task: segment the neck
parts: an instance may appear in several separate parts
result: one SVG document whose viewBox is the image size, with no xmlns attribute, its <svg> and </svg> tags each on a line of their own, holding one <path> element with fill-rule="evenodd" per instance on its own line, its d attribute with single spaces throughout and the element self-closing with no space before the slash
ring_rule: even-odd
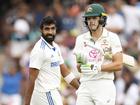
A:
<svg viewBox="0 0 140 105">
<path fill-rule="evenodd" d="M 96 31 L 91 31 L 91 34 L 94 39 L 95 37 L 95 41 L 97 39 L 102 35 L 103 27 L 99 27 Z"/>
<path fill-rule="evenodd" d="M 53 46 L 53 41 L 49 41 L 45 40 L 46 39 L 42 36 L 44 41 L 45 41 L 51 45 Z"/>
<path fill-rule="evenodd" d="M 53 42 L 48 42 L 49 44 L 53 46 Z"/>
</svg>

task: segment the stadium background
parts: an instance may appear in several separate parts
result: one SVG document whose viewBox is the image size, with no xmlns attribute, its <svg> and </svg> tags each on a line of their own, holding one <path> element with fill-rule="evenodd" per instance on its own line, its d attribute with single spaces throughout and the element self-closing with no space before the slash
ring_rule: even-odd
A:
<svg viewBox="0 0 140 105">
<path fill-rule="evenodd" d="M 124 52 L 135 57 L 137 64 L 136 68 L 130 68 L 124 67 L 122 71 L 115 73 L 116 77 L 114 81 L 116 85 L 117 89 L 117 96 L 116 105 L 133 105 L 131 104 L 124 104 L 125 102 L 129 103 L 130 99 L 136 105 L 140 105 L 140 44 L 140 0 L 0 0 L 0 98 L 4 94 L 8 95 L 10 102 L 12 102 L 12 96 L 18 94 L 19 98 L 23 99 L 26 84 L 28 76 L 28 67 L 29 55 L 32 48 L 34 44 L 40 36 L 39 27 L 39 23 L 41 19 L 45 16 L 50 15 L 54 16 L 57 21 L 57 33 L 56 42 L 60 45 L 61 49 L 65 62 L 69 68 L 74 72 L 75 76 L 80 76 L 76 70 L 74 59 L 72 52 L 75 43 L 75 39 L 78 35 L 87 31 L 87 30 L 83 22 L 84 21 L 82 17 L 84 10 L 88 4 L 95 2 L 101 3 L 105 8 L 108 14 L 108 18 L 106 28 L 112 31 L 117 33 L 120 37 Z M 75 105 L 76 96 L 75 91 L 72 87 L 66 84 L 62 78 L 61 92 L 63 99 L 64 105 Z M 8 82 L 13 84 L 7 84 Z"/>
</svg>

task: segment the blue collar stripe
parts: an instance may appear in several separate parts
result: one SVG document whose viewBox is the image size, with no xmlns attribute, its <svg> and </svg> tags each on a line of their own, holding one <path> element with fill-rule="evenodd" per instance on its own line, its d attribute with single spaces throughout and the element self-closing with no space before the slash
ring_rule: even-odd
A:
<svg viewBox="0 0 140 105">
<path fill-rule="evenodd" d="M 55 47 L 51 48 L 45 40 L 41 37 L 42 41 L 42 43 L 43 41 L 45 45 L 46 43 L 47 47 L 48 47 L 54 51 L 55 51 L 56 48 Z"/>
</svg>

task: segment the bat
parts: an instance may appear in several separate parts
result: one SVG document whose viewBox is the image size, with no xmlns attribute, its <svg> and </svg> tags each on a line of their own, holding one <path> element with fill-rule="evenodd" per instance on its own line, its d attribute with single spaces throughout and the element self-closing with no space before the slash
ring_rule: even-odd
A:
<svg viewBox="0 0 140 105">
<path fill-rule="evenodd" d="M 131 67 L 135 67 L 136 65 L 136 63 L 134 57 L 127 54 L 124 54 L 123 52 L 123 64 L 126 66 Z"/>
</svg>

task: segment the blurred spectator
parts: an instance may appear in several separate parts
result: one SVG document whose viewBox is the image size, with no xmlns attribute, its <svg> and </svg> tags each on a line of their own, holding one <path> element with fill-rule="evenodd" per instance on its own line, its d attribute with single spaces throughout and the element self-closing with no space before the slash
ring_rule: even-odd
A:
<svg viewBox="0 0 140 105">
<path fill-rule="evenodd" d="M 29 40 L 28 42 L 29 38 L 28 36 L 30 29 L 29 23 L 25 20 L 23 19 L 17 19 L 14 24 L 14 26 L 15 34 L 14 32 L 12 37 L 11 44 L 11 52 L 10 50 L 12 57 L 18 58 L 21 57 L 22 53 L 27 49 L 29 45 Z M 21 48 L 22 45 L 22 50 Z"/>
<path fill-rule="evenodd" d="M 124 32 L 123 32 L 125 28 L 125 21 L 122 15 L 119 14 L 115 4 L 115 1 L 113 0 L 108 0 L 108 2 L 104 3 L 105 5 L 106 10 L 108 15 L 107 18 L 107 23 L 106 28 L 113 32 L 117 33 L 119 36 L 121 40 L 122 46 L 126 46 L 127 45 L 127 41 L 124 37 Z"/>
<path fill-rule="evenodd" d="M 2 73 L 2 78 L 3 82 L 2 87 L 0 94 L 0 104 L 5 105 L 21 105 L 22 99 L 20 93 L 21 89 L 20 91 L 21 87 L 22 75 L 20 71 L 18 71 L 16 63 L 13 61 L 8 61 L 6 65 L 4 66 L 6 66 Z"/>
<path fill-rule="evenodd" d="M 139 23 L 140 19 L 140 13 L 138 8 L 134 6 L 126 4 L 124 0 L 115 0 L 115 4 L 118 9 L 119 10 L 120 10 L 121 15 L 124 17 L 125 21 L 125 25 L 124 34 L 126 39 L 127 39 L 131 36 L 134 31 L 140 32 L 140 21 Z"/>
<path fill-rule="evenodd" d="M 121 92 L 124 92 L 119 94 L 120 95 L 121 94 L 121 96 L 117 96 L 118 98 L 122 98 L 118 100 L 120 101 L 117 100 L 116 105 L 136 105 L 139 99 L 139 88 L 137 82 L 138 81 L 134 78 L 134 74 L 127 68 L 124 68 L 122 71 L 122 80 L 123 78 L 124 87 L 122 89 L 123 91 Z M 121 84 L 120 84 L 121 86 L 123 85 Z"/>
<path fill-rule="evenodd" d="M 75 28 L 76 26 L 76 16 L 78 15 L 79 11 L 79 6 L 75 3 L 71 2 L 73 3 L 69 2 L 65 7 L 65 14 L 63 14 L 62 18 L 62 22 L 63 28 L 64 30 L 68 30 L 69 31 Z"/>
<path fill-rule="evenodd" d="M 138 56 L 140 49 L 140 32 L 134 31 L 128 40 L 129 45 L 128 43 L 127 48 L 128 49 L 125 49 L 126 52 L 131 55 L 135 57 L 136 58 L 138 58 Z"/>
<path fill-rule="evenodd" d="M 77 35 L 81 34 L 87 31 L 88 31 L 84 21 L 85 21 L 83 17 L 85 8 L 87 7 L 88 1 L 89 0 L 77 0 L 78 4 L 80 8 L 80 12 L 77 17 L 76 24 L 76 28 L 78 32 Z"/>
<path fill-rule="evenodd" d="M 113 32 L 117 33 L 118 34 L 122 33 L 124 29 L 125 25 L 123 17 L 119 14 L 118 15 L 118 11 L 115 5 L 115 1 L 109 0 L 107 3 L 106 9 L 107 11 L 108 16 L 107 19 L 107 23 L 106 28 Z"/>
<path fill-rule="evenodd" d="M 26 81 L 26 77 L 28 77 L 28 62 L 30 50 L 36 41 L 40 36 L 40 33 L 38 25 L 40 21 L 40 19 L 46 15 L 53 15 L 57 22 L 57 28 L 58 26 L 57 32 L 58 36 L 56 42 L 60 44 L 61 48 L 65 62 L 73 72 L 77 76 L 79 76 L 76 69 L 77 69 L 74 61 L 75 57 L 73 55 L 72 51 L 76 36 L 87 31 L 84 23 L 83 14 L 85 9 L 89 3 L 98 2 L 102 3 L 106 9 L 108 13 L 107 26 L 105 27 L 112 31 L 118 33 L 122 43 L 124 53 L 130 54 L 136 58 L 138 66 L 136 71 L 134 72 L 133 76 L 138 80 L 139 84 L 136 84 L 130 80 L 132 80 L 131 76 L 129 75 L 129 71 L 119 72 L 116 73 L 116 79 L 115 83 L 117 88 L 117 103 L 123 103 L 124 104 L 132 90 L 132 97 L 134 93 L 136 95 L 129 100 L 130 101 L 135 98 L 136 100 L 137 93 L 135 93 L 137 90 L 137 86 L 139 86 L 139 92 L 140 90 L 140 0 L 4 0 L 0 0 L 0 33 L 1 36 L 0 41 L 0 89 L 2 89 L 5 82 L 4 81 L 10 78 L 15 78 L 19 76 L 16 88 L 18 88 L 22 92 L 17 92 L 19 96 L 19 100 L 22 100 L 21 97 L 24 93 L 25 85 Z M 74 90 L 68 86 L 64 83 L 62 83 L 63 87 L 62 90 L 62 94 L 64 98 L 64 105 L 74 105 L 76 99 Z M 8 68 L 12 68 L 15 66 L 13 65 L 18 65 L 16 72 L 13 76 L 8 72 Z M 7 61 L 13 57 L 17 61 L 13 61 Z M 130 78 L 128 79 L 132 82 L 126 82 L 126 78 Z M 20 80 L 22 86 L 19 87 Z M 3 89 L 8 89 L 9 87 L 7 86 Z M 130 103 L 126 105 L 134 105 Z M 20 76 L 22 77 L 27 76 L 21 79 Z M 8 97 L 7 100 L 11 100 Z M 20 74 L 17 76 L 18 72 Z"/>
</svg>

